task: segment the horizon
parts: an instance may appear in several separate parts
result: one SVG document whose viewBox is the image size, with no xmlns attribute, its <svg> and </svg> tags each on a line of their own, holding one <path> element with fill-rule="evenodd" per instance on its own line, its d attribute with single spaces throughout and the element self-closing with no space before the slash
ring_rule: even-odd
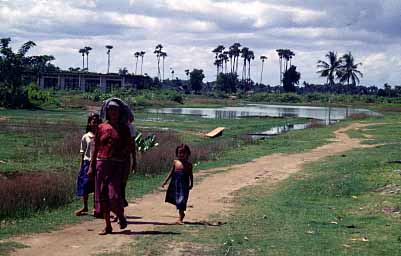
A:
<svg viewBox="0 0 401 256">
<path fill-rule="evenodd" d="M 71 67 L 82 67 L 82 57 L 78 51 L 86 45 L 93 48 L 89 55 L 89 71 L 103 73 L 107 72 L 107 58 L 105 45 L 112 45 L 110 72 L 117 72 L 121 68 L 126 67 L 130 73 L 134 73 L 135 63 L 134 52 L 139 51 L 146 51 L 144 59 L 143 72 L 152 77 L 157 76 L 157 61 L 153 52 L 157 44 L 162 44 L 167 55 L 165 62 L 165 79 L 171 78 L 170 68 L 175 69 L 174 77 L 186 80 L 185 69 L 203 69 L 208 83 L 215 80 L 216 70 L 212 50 L 221 44 L 227 48 L 234 43 L 238 42 L 254 51 L 256 59 L 251 62 L 251 78 L 259 83 L 261 63 L 259 58 L 262 54 L 268 57 L 264 65 L 263 84 L 279 85 L 279 59 L 275 49 L 288 48 L 295 52 L 293 63 L 301 74 L 300 83 L 324 84 L 326 79 L 318 76 L 316 64 L 318 60 L 326 60 L 325 55 L 330 51 L 336 51 L 339 56 L 349 52 L 353 54 L 356 63 L 363 62 L 359 69 L 364 75 L 359 85 L 383 87 L 385 83 L 392 85 L 400 85 L 399 78 L 401 74 L 401 30 L 399 26 L 401 18 L 397 10 L 401 10 L 401 1 L 385 0 L 381 1 L 359 0 L 350 2 L 343 0 L 332 3 L 311 0 L 307 1 L 286 0 L 254 1 L 193 1 L 163 0 L 97 1 L 93 0 L 79 1 L 49 1 L 43 0 L 21 1 L 0 0 L 0 38 L 10 37 L 12 46 L 15 51 L 25 42 L 31 40 L 37 44 L 28 55 L 52 55 L 56 58 L 52 63 L 65 70 Z"/>
</svg>

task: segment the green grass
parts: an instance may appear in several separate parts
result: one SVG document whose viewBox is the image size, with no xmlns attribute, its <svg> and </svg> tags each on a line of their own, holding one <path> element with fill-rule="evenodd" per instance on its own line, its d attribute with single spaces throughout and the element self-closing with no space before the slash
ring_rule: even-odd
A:
<svg viewBox="0 0 401 256">
<path fill-rule="evenodd" d="M 369 149 L 352 150 L 342 155 L 329 157 L 321 161 L 310 164 L 300 173 L 294 175 L 286 181 L 275 187 L 261 185 L 241 190 L 236 196 L 237 209 L 226 219 L 227 224 L 217 227 L 191 226 L 168 228 L 168 231 L 177 231 L 181 235 L 157 237 L 157 241 L 151 237 L 140 238 L 133 249 L 143 253 L 160 254 L 164 249 L 159 245 L 168 244 L 171 239 L 176 243 L 187 243 L 196 248 L 188 251 L 197 255 L 401 255 L 401 220 L 398 213 L 389 214 L 383 213 L 384 209 L 401 207 L 401 200 L 398 193 L 380 193 L 375 191 L 389 184 L 401 186 L 401 177 L 392 170 L 398 166 L 385 164 L 389 160 L 399 159 L 399 145 L 393 144 Z M 377 143 L 389 140 L 397 135 L 394 127 L 387 125 L 378 125 L 365 132 L 378 134 Z M 397 127 L 398 116 L 389 116 L 386 121 L 392 121 Z M 211 216 L 211 219 L 225 220 L 223 216 Z M 359 241 L 365 237 L 368 241 Z"/>
</svg>

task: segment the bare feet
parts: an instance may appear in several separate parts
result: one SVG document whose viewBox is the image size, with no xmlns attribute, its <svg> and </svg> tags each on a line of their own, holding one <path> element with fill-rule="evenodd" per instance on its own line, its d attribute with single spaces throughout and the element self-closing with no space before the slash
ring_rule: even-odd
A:
<svg viewBox="0 0 401 256">
<path fill-rule="evenodd" d="M 112 227 L 110 226 L 106 226 L 103 230 L 98 233 L 98 235 L 104 235 L 111 234 L 112 232 Z"/>
<path fill-rule="evenodd" d="M 75 215 L 78 216 L 87 215 L 88 213 L 88 209 L 86 208 L 82 208 L 82 209 L 75 211 Z"/>
</svg>

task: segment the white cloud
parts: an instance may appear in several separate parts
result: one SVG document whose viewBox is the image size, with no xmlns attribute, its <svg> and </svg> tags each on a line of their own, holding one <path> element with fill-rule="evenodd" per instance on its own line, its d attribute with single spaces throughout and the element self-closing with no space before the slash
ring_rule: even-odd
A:
<svg viewBox="0 0 401 256">
<path fill-rule="evenodd" d="M 398 83 L 401 69 L 401 32 L 399 11 L 401 6 L 400 0 L 343 0 L 331 1 L 309 0 L 186 0 L 117 0 L 111 1 L 79 0 L 25 0 L 6 1 L 0 0 L 0 37 L 11 37 L 17 48 L 23 41 L 34 40 L 38 45 L 31 54 L 53 54 L 56 58 L 56 63 L 64 68 L 81 65 L 81 59 L 77 49 L 89 44 L 93 49 L 90 55 L 90 69 L 105 72 L 105 43 L 116 46 L 112 51 L 112 71 L 125 66 L 132 71 L 134 51 L 145 50 L 144 70 L 152 76 L 156 75 L 155 59 L 153 51 L 156 44 L 163 43 L 168 54 L 165 64 L 177 70 L 176 74 L 180 77 L 185 78 L 183 71 L 188 68 L 203 68 L 208 80 L 213 80 L 215 75 L 211 50 L 219 44 L 230 45 L 236 41 L 252 49 L 256 55 L 252 68 L 255 81 L 260 80 L 260 54 L 266 55 L 264 82 L 274 84 L 278 83 L 278 60 L 275 48 L 290 48 L 297 54 L 294 59 L 294 63 L 302 74 L 302 80 L 313 82 L 323 82 L 316 73 L 316 61 L 323 58 L 328 51 L 333 50 L 341 54 L 351 51 L 358 62 L 362 60 L 364 64 L 361 68 L 365 74 L 362 84 Z"/>
</svg>

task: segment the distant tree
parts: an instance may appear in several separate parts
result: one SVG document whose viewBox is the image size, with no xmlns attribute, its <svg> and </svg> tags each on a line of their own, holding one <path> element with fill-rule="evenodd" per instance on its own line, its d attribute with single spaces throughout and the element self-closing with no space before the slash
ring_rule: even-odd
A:
<svg viewBox="0 0 401 256">
<path fill-rule="evenodd" d="M 190 71 L 191 70 L 187 69 L 186 68 L 185 73 L 187 77 L 187 80 L 189 80 L 189 77 Z"/>
<path fill-rule="evenodd" d="M 217 70 L 216 73 L 216 80 L 217 78 L 217 77 L 219 73 L 220 66 L 221 66 L 223 62 L 222 61 L 220 57 L 219 59 L 219 55 L 222 54 L 225 48 L 223 45 L 219 45 L 214 49 L 211 51 L 215 54 L 215 58 L 214 65 L 216 65 Z"/>
<path fill-rule="evenodd" d="M 11 38 L 2 38 L 0 41 L 0 105 L 5 106 L 18 107 L 26 105 L 28 101 L 25 90 L 25 86 L 32 80 L 26 78 L 37 72 L 44 71 L 48 69 L 55 68 L 54 65 L 50 65 L 49 62 L 55 58 L 47 55 L 35 56 L 26 56 L 29 50 L 36 45 L 33 41 L 28 41 L 21 46 L 17 52 L 14 52 L 10 46 Z"/>
<path fill-rule="evenodd" d="M 220 73 L 216 82 L 216 85 L 217 89 L 226 93 L 235 93 L 239 84 L 238 78 L 237 74 L 233 73 L 229 72 L 231 73 L 225 73 L 227 74 Z"/>
<path fill-rule="evenodd" d="M 135 52 L 134 55 L 135 59 L 136 57 L 135 69 L 135 73 L 133 74 L 137 75 L 137 72 L 138 60 L 141 55 L 140 52 Z"/>
<path fill-rule="evenodd" d="M 250 82 L 251 78 L 251 60 L 254 60 L 255 56 L 254 57 L 254 52 L 250 50 L 249 49 L 247 57 L 248 65 L 248 79 Z"/>
<path fill-rule="evenodd" d="M 84 61 L 85 59 L 85 50 L 86 49 L 82 48 L 78 50 L 80 51 L 79 52 L 82 56 L 82 69 L 86 68 L 85 67 Z"/>
<path fill-rule="evenodd" d="M 106 45 L 105 47 L 107 50 L 108 60 L 107 69 L 107 73 L 109 73 L 110 69 L 110 52 L 112 48 L 113 50 L 113 46 L 111 45 Z"/>
<path fill-rule="evenodd" d="M 327 79 L 326 83 L 331 85 L 331 87 L 335 83 L 334 81 L 336 78 L 341 76 L 341 60 L 337 58 L 337 53 L 333 51 L 330 51 L 329 53 L 325 55 L 327 57 L 328 61 L 328 62 L 321 60 L 319 60 L 317 66 L 320 70 L 316 71 L 322 76 L 320 77 L 326 77 Z"/>
<path fill-rule="evenodd" d="M 118 75 L 125 76 L 123 75 L 128 75 L 128 73 L 129 73 L 127 68 L 125 67 L 121 68 L 123 69 L 120 68 L 118 73 L 120 74 Z"/>
<path fill-rule="evenodd" d="M 263 73 L 264 63 L 267 58 L 267 57 L 262 55 L 261 57 L 260 55 L 261 62 L 262 60 L 261 73 L 260 80 L 260 84 L 262 84 Z"/>
<path fill-rule="evenodd" d="M 157 61 L 157 66 L 158 72 L 157 70 L 158 77 L 159 82 L 161 80 L 160 63 L 160 59 L 162 55 L 162 51 L 163 47 L 162 44 L 158 44 L 155 48 L 154 53 L 156 55 Z"/>
<path fill-rule="evenodd" d="M 349 86 L 351 81 L 353 86 L 354 86 L 360 82 L 358 76 L 363 77 L 363 74 L 357 69 L 359 65 L 363 65 L 360 63 L 355 64 L 354 62 L 354 58 L 351 53 L 350 51 L 348 54 L 344 54 L 342 58 L 341 59 L 341 64 L 340 71 L 341 69 L 340 75 L 341 73 L 340 82 L 342 83 L 347 82 L 348 87 Z"/>
<path fill-rule="evenodd" d="M 86 56 L 87 63 L 86 68 L 89 72 L 88 61 L 89 52 L 93 49 L 89 46 L 85 46 L 84 49 Z"/>
<path fill-rule="evenodd" d="M 292 59 L 295 55 L 295 53 L 288 49 L 277 49 L 276 52 L 277 52 L 279 57 L 280 73 L 280 84 L 282 84 L 283 80 L 283 73 L 287 71 L 288 69 L 288 63 L 289 63 L 291 67 L 291 61 Z"/>
<path fill-rule="evenodd" d="M 147 53 L 145 51 L 141 51 L 140 53 L 141 61 L 141 76 L 143 73 L 143 61 L 144 55 Z"/>
<path fill-rule="evenodd" d="M 190 82 L 192 90 L 194 90 L 197 94 L 202 88 L 203 80 L 205 77 L 202 69 L 192 69 L 194 70 L 190 72 Z"/>
<path fill-rule="evenodd" d="M 231 55 L 233 59 L 232 66 L 232 70 L 231 72 L 238 74 L 237 72 L 238 68 L 238 62 L 241 51 L 240 49 L 241 45 L 240 43 L 234 43 L 233 45 L 229 47 L 229 55 Z"/>
<path fill-rule="evenodd" d="M 165 52 L 161 52 L 160 55 L 162 58 L 162 72 L 163 76 L 162 77 L 164 82 L 165 79 L 164 75 L 165 65 L 165 58 L 167 57 L 167 53 Z"/>
<path fill-rule="evenodd" d="M 241 56 L 243 59 L 243 65 L 242 76 L 242 80 L 245 80 L 246 78 L 246 69 L 247 61 L 249 57 L 248 54 L 249 56 L 249 48 L 247 47 L 243 47 L 241 50 Z"/>
<path fill-rule="evenodd" d="M 301 75 L 300 73 L 296 71 L 296 66 L 292 65 L 291 65 L 289 69 L 283 74 L 283 88 L 285 92 L 295 92 L 295 84 L 299 84 L 299 81 L 301 77 Z"/>
</svg>

